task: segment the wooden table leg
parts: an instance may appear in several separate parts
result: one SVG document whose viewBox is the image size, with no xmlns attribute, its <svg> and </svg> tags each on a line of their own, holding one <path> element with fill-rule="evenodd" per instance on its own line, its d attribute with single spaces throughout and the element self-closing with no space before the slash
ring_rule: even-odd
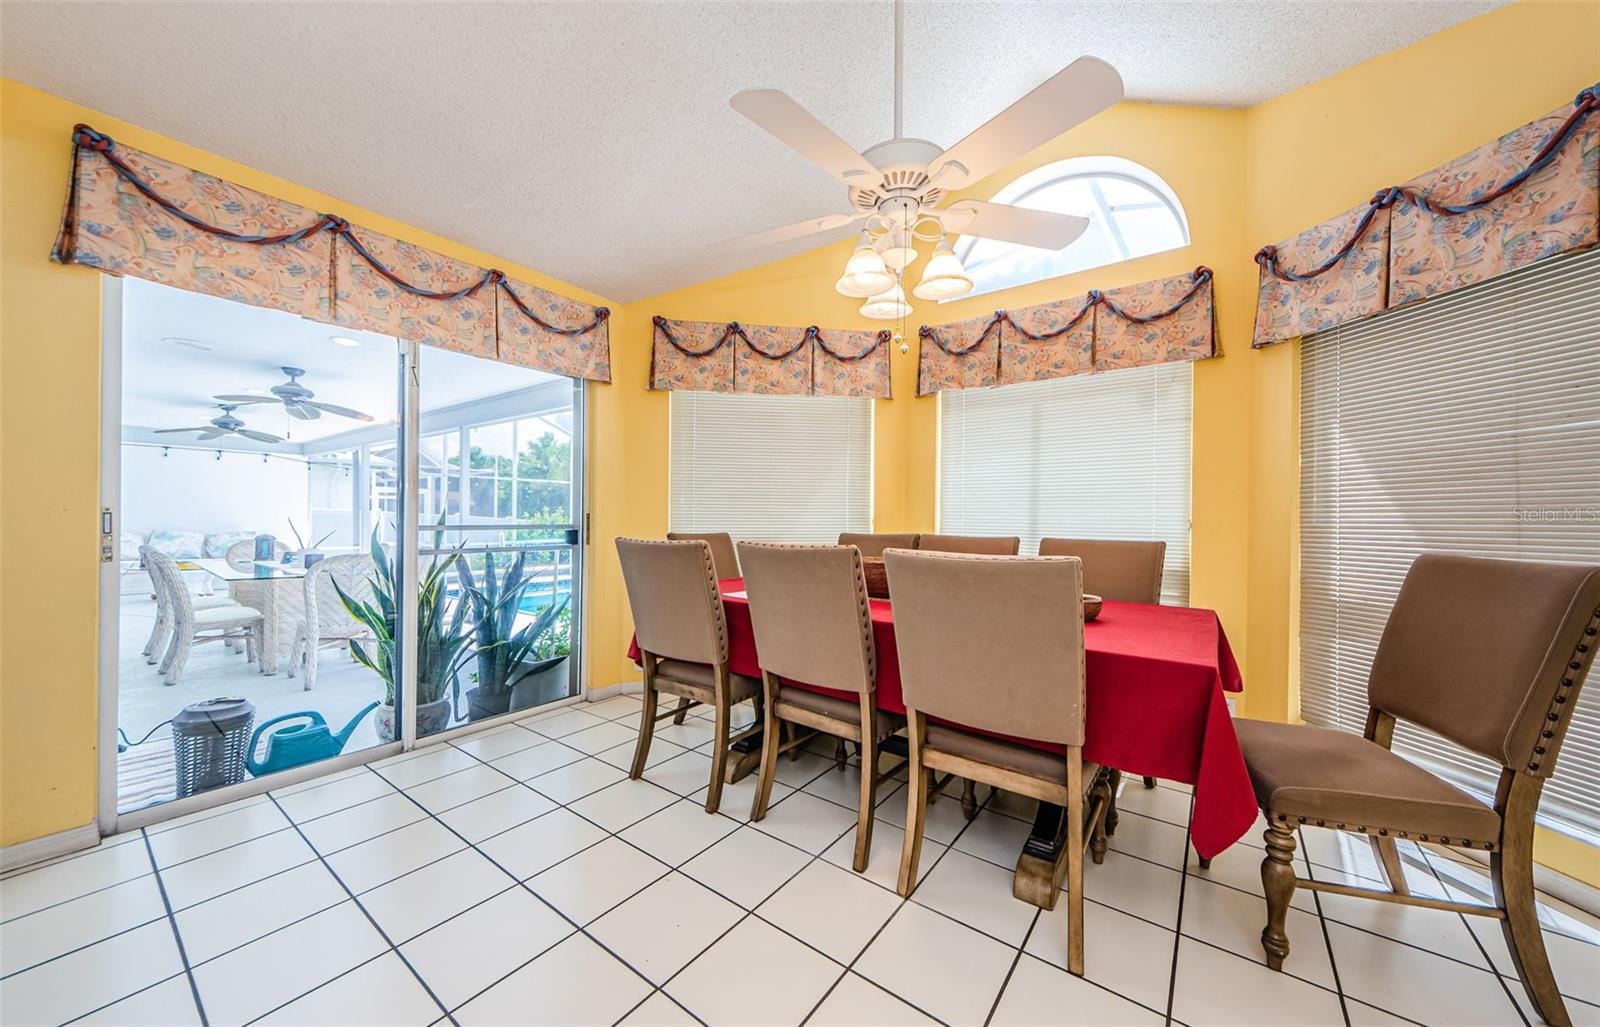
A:
<svg viewBox="0 0 1600 1027">
<path fill-rule="evenodd" d="M 725 774 L 725 781 L 729 784 L 736 783 L 759 768 L 761 760 L 764 731 L 756 731 L 750 735 L 732 743 L 729 748 L 730 757 Z"/>
<path fill-rule="evenodd" d="M 1054 908 L 1059 892 L 1055 886 L 1055 869 L 1064 845 L 1067 826 L 1065 808 L 1053 804 L 1040 802 L 1029 838 L 1025 842 L 1015 869 L 1013 885 L 1013 897 L 1047 910 Z"/>
<path fill-rule="evenodd" d="M 1114 835 L 1118 824 L 1118 817 L 1116 802 L 1120 789 L 1122 775 L 1120 770 L 1109 769 L 1110 798 L 1108 802 L 1104 819 L 1105 834 L 1109 837 Z"/>
</svg>

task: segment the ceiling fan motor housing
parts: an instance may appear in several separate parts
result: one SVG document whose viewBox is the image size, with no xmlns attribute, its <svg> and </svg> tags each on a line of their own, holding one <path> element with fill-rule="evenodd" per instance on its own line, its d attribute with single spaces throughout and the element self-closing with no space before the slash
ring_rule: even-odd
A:
<svg viewBox="0 0 1600 1027">
<path fill-rule="evenodd" d="M 869 186 L 853 186 L 848 190 L 850 204 L 857 210 L 874 212 L 895 223 L 910 224 L 924 211 L 931 211 L 943 198 L 943 190 L 930 185 L 927 166 L 943 152 L 941 147 L 927 140 L 902 138 L 881 142 L 861 153 L 881 174 L 879 181 Z"/>
</svg>

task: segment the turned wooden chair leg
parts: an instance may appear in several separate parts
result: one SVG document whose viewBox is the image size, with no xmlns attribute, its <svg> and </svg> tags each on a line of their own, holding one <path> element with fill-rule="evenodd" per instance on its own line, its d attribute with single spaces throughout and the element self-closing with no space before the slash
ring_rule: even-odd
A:
<svg viewBox="0 0 1600 1027">
<path fill-rule="evenodd" d="M 634 758 L 630 771 L 630 779 L 638 780 L 641 776 L 645 767 L 653 736 L 657 707 L 658 692 L 648 681 L 644 687 L 640 727 Z"/>
<path fill-rule="evenodd" d="M 964 779 L 961 803 L 963 814 L 966 820 L 971 821 L 976 817 L 978 810 L 975 794 L 975 783 L 970 779 Z"/>
<path fill-rule="evenodd" d="M 675 725 L 682 725 L 685 721 L 686 715 L 691 704 L 691 700 L 687 698 L 680 698 L 672 719 Z"/>
<path fill-rule="evenodd" d="M 1122 775 L 1121 771 L 1113 768 L 1108 771 L 1108 782 L 1110 793 L 1107 808 L 1103 818 L 1104 830 L 1108 838 L 1115 835 L 1119 820 L 1116 802 L 1120 790 Z"/>
<path fill-rule="evenodd" d="M 1093 862 L 1098 865 L 1103 863 L 1108 846 L 1108 834 L 1105 821 L 1105 812 L 1096 819 L 1091 836 L 1090 846 Z M 1091 800 L 1089 815 L 1093 816 L 1097 805 L 1108 813 L 1110 808 L 1111 792 L 1108 774 L 1102 773 L 1097 779 L 1091 791 Z"/>
<path fill-rule="evenodd" d="M 1371 835 L 1370 837 L 1374 852 L 1382 868 L 1392 892 L 1399 895 L 1410 895 L 1409 889 L 1395 839 L 1387 836 Z"/>
<path fill-rule="evenodd" d="M 903 897 L 908 897 L 915 886 L 925 823 L 928 790 L 932 784 L 930 771 L 923 767 L 921 753 L 923 726 L 923 716 L 909 710 L 907 720 L 909 740 L 909 773 L 907 787 L 907 812 L 901 864 L 897 884 L 897 892 Z"/>
<path fill-rule="evenodd" d="M 768 694 L 763 712 L 762 758 L 750 816 L 751 821 L 759 821 L 766 816 L 779 752 L 783 736 L 783 723 L 777 720 L 774 711 L 775 704 L 772 696 Z M 773 691 L 773 683 L 769 675 L 763 672 L 764 691 L 769 692 Z"/>
<path fill-rule="evenodd" d="M 1491 853 L 1490 869 L 1496 903 L 1507 915 L 1501 922 L 1504 939 L 1527 994 L 1539 1015 L 1553 1027 L 1571 1027 L 1571 1020 L 1562 998 L 1549 961 L 1538 920 L 1533 876 L 1530 829 L 1527 848 L 1511 844 L 1513 832 L 1507 830 L 1507 850 Z"/>
<path fill-rule="evenodd" d="M 841 772 L 846 768 L 848 759 L 848 751 L 845 739 L 841 738 L 836 738 L 834 755 L 835 769 Z"/>
<path fill-rule="evenodd" d="M 1267 923 L 1262 932 L 1261 939 L 1269 969 L 1280 970 L 1291 948 L 1285 930 L 1286 917 L 1296 885 L 1296 877 L 1293 864 L 1296 842 L 1292 826 L 1272 818 L 1264 835 L 1267 854 L 1261 865 L 1261 875 L 1267 908 Z"/>
</svg>

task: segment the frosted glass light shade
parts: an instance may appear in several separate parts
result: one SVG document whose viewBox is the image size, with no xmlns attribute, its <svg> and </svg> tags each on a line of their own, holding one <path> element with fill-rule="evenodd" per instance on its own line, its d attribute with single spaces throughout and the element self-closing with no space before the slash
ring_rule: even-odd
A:
<svg viewBox="0 0 1600 1027">
<path fill-rule="evenodd" d="M 890 231 L 880 242 L 882 258 L 887 267 L 897 271 L 904 269 L 916 260 L 918 255 L 914 245 L 914 239 L 910 229 L 903 228 Z"/>
<path fill-rule="evenodd" d="M 959 259 L 946 239 L 941 239 L 913 293 L 918 298 L 933 301 L 956 297 L 971 291 L 974 287 L 972 280 L 967 276 Z"/>
<path fill-rule="evenodd" d="M 894 285 L 894 279 L 883 259 L 872 246 L 867 233 L 862 231 L 858 245 L 847 262 L 842 276 L 835 284 L 836 291 L 843 295 L 862 298 L 870 297 L 885 291 Z"/>
<path fill-rule="evenodd" d="M 891 289 L 867 299 L 860 308 L 859 313 L 868 318 L 883 320 L 895 320 L 909 315 L 912 310 L 899 283 L 895 282 Z"/>
</svg>

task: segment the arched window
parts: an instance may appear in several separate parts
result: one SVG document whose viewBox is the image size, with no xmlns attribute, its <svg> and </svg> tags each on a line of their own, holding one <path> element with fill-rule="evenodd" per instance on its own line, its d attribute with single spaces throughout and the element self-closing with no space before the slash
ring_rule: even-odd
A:
<svg viewBox="0 0 1600 1027">
<path fill-rule="evenodd" d="M 975 285 L 973 296 L 1185 246 L 1189 243 L 1188 223 L 1182 206 L 1172 189 L 1150 169 L 1129 160 L 1108 156 L 1092 156 L 1057 161 L 1018 177 L 993 196 L 992 201 L 1088 217 L 1092 223 L 1081 237 L 1064 249 L 1053 251 L 975 237 L 959 236 L 954 248 Z"/>
</svg>

